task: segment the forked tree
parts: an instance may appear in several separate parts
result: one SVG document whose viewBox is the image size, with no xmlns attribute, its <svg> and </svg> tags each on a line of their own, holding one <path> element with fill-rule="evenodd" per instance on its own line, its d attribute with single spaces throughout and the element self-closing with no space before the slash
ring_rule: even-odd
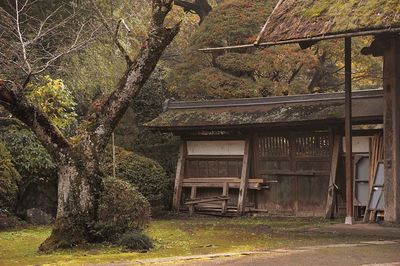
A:
<svg viewBox="0 0 400 266">
<path fill-rule="evenodd" d="M 42 245 L 42 249 L 53 249 L 59 247 L 64 243 L 79 244 L 89 239 L 88 225 L 98 219 L 98 202 L 101 195 L 103 175 L 99 163 L 114 129 L 155 68 L 163 52 L 172 41 L 179 31 L 180 25 L 165 27 L 165 20 L 173 5 L 173 0 L 152 0 L 152 13 L 147 36 L 135 58 L 130 56 L 118 39 L 118 32 L 121 22 L 113 29 L 102 16 L 101 12 L 98 8 L 90 6 L 100 19 L 98 24 L 81 19 L 79 5 L 70 5 L 71 1 L 67 1 L 49 13 L 35 12 L 41 16 L 34 17 L 31 12 L 39 2 L 32 0 L 10 0 L 5 4 L 0 6 L 0 104 L 14 116 L 27 125 L 35 134 L 57 163 L 59 171 L 58 198 L 58 208 L 56 222 L 51 235 Z M 46 114 L 26 98 L 24 91 L 32 77 L 43 73 L 62 57 L 87 46 L 104 28 L 113 33 L 114 39 L 126 61 L 126 69 L 114 91 L 101 103 L 93 106 L 86 117 L 81 121 L 76 134 L 68 138 L 54 125 Z M 72 32 L 70 26 L 74 25 Z"/>
</svg>

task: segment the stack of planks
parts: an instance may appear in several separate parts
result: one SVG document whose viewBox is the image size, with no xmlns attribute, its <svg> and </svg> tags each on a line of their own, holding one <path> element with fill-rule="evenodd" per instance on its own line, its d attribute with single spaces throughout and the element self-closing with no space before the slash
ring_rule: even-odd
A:
<svg viewBox="0 0 400 266">
<path fill-rule="evenodd" d="M 369 180 L 369 194 L 368 205 L 366 208 L 363 220 L 363 222 L 368 222 L 374 220 L 375 212 L 371 210 L 370 211 L 369 205 L 372 196 L 373 188 L 375 181 L 378 164 L 378 163 L 384 159 L 383 141 L 383 137 L 382 134 L 375 134 L 372 139 L 371 142 L 370 151 Z"/>
</svg>

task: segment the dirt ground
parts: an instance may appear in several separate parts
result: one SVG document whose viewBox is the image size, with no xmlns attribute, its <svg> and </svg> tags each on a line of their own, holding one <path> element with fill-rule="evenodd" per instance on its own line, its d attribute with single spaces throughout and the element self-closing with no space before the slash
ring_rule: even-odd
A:
<svg viewBox="0 0 400 266">
<path fill-rule="evenodd" d="M 360 244 L 360 246 L 354 246 L 347 244 L 341 247 L 328 246 L 324 247 L 315 247 L 311 249 L 304 248 L 289 250 L 276 250 L 266 254 L 242 256 L 227 258 L 221 258 L 173 263 L 173 265 L 209 266 L 236 266 L 280 265 L 313 266 L 322 265 L 326 266 L 341 265 L 359 265 L 368 266 L 372 265 L 389 266 L 400 265 L 400 242 L 395 243 L 375 244 Z"/>
<path fill-rule="evenodd" d="M 261 251 L 257 253 L 241 254 L 223 254 L 212 256 L 206 256 L 194 258 L 169 258 L 168 260 L 138 261 L 139 264 L 170 265 L 213 266 L 217 265 L 222 266 L 249 265 L 253 266 L 262 265 L 322 265 L 326 266 L 335 265 L 355 265 L 370 266 L 374 265 L 391 266 L 400 265 L 400 227 L 388 227 L 375 224 L 358 224 L 351 226 L 339 224 L 329 226 L 314 228 L 308 228 L 304 233 L 315 235 L 326 234 L 335 237 L 351 236 L 353 238 L 360 238 L 360 242 L 351 244 L 333 244 L 308 246 L 286 249 L 280 249 Z"/>
</svg>

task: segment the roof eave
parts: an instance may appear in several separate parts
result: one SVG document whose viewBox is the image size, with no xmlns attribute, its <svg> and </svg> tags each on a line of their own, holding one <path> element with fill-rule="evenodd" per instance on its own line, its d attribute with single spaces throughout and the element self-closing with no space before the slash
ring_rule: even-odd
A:
<svg viewBox="0 0 400 266">
<path fill-rule="evenodd" d="M 222 131 L 243 130 L 250 129 L 273 128 L 285 128 L 289 127 L 310 126 L 318 126 L 321 128 L 327 128 L 331 126 L 344 124 L 344 118 L 328 118 L 326 119 L 311 120 L 299 121 L 277 122 L 263 123 L 253 123 L 237 125 L 214 125 L 182 126 L 149 126 L 143 125 L 147 128 L 152 131 L 156 131 L 176 133 L 187 131 Z M 383 115 L 377 116 L 353 117 L 353 125 L 374 124 L 378 124 L 383 123 Z"/>
</svg>

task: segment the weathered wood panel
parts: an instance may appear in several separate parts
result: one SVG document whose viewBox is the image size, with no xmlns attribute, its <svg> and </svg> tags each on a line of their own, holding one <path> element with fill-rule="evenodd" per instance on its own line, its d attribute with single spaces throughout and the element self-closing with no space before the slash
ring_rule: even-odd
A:
<svg viewBox="0 0 400 266">
<path fill-rule="evenodd" d="M 240 177 L 241 173 L 242 163 L 242 159 L 230 158 L 222 158 L 224 157 L 212 159 L 192 158 L 188 157 L 186 160 L 186 169 L 187 169 L 186 173 L 185 178 L 196 178 L 219 177 Z"/>
<path fill-rule="evenodd" d="M 270 184 L 270 189 L 257 192 L 256 200 L 258 209 L 265 209 L 272 213 L 305 216 L 325 216 L 330 173 L 331 168 L 332 144 L 332 135 L 327 131 L 323 132 L 280 132 L 272 134 L 260 135 L 258 143 L 256 147 L 258 150 L 255 164 L 258 168 L 256 172 L 260 174 L 260 177 L 269 180 L 275 180 L 278 182 Z"/>
<path fill-rule="evenodd" d="M 244 155 L 244 150 L 245 142 L 241 140 L 212 140 L 208 141 L 187 141 L 188 154 L 189 156 L 196 155 L 216 155 L 220 156 L 227 155 Z"/>
</svg>

